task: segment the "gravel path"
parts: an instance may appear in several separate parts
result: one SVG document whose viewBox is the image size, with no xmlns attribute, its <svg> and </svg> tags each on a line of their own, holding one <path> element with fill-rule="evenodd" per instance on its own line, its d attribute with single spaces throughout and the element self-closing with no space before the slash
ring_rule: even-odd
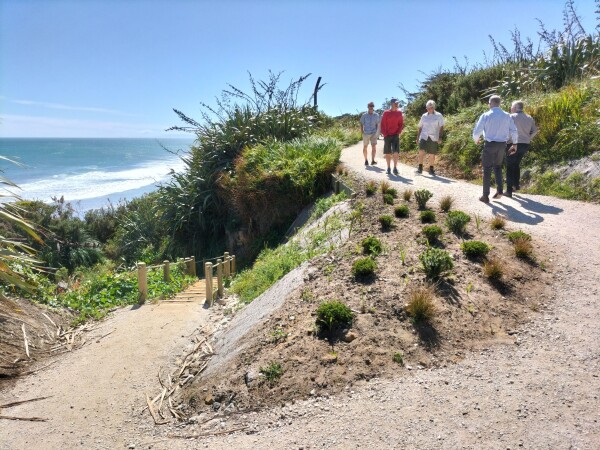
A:
<svg viewBox="0 0 600 450">
<path fill-rule="evenodd" d="M 460 363 L 435 370 L 404 370 L 393 380 L 373 380 L 340 396 L 314 398 L 240 418 L 257 433 L 242 433 L 191 440 L 166 439 L 164 429 L 152 426 L 146 413 L 140 417 L 145 392 L 156 392 L 158 366 L 168 364 L 174 349 L 183 349 L 192 330 L 209 320 L 209 314 L 198 305 L 192 307 L 172 305 L 168 317 L 154 313 L 163 306 L 146 306 L 137 311 L 125 310 L 105 323 L 104 330 L 119 329 L 114 334 L 68 356 L 61 365 L 24 380 L 0 398 L 8 401 L 52 394 L 54 399 L 19 406 L 10 411 L 15 415 L 34 415 L 54 418 L 46 423 L 0 421 L 0 449 L 117 448 L 305 449 L 318 448 L 519 449 L 600 449 L 600 328 L 597 323 L 600 311 L 600 243 L 600 206 L 539 196 L 519 195 L 487 205 L 480 203 L 481 187 L 440 177 L 416 176 L 412 167 L 400 166 L 400 177 L 387 177 L 381 156 L 378 168 L 364 168 L 361 144 L 345 149 L 342 159 L 348 167 L 378 181 L 388 179 L 398 187 L 426 188 L 435 193 L 432 203 L 447 193 L 456 197 L 456 208 L 486 217 L 503 212 L 513 223 L 510 228 L 519 228 L 546 242 L 555 270 L 555 292 L 538 318 L 514 334 L 514 343 L 497 345 L 468 356 Z M 220 423 L 224 430 L 235 427 L 233 420 Z"/>
</svg>

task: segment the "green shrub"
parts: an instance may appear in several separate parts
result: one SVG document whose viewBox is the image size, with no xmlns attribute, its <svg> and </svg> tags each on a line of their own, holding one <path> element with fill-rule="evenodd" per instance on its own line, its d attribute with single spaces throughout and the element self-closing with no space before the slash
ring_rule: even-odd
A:
<svg viewBox="0 0 600 450">
<path fill-rule="evenodd" d="M 454 202 L 454 198 L 450 195 L 445 195 L 440 201 L 440 209 L 444 212 L 448 212 L 451 208 Z"/>
<path fill-rule="evenodd" d="M 375 182 L 373 181 L 369 181 L 367 184 L 365 189 L 366 193 L 367 196 L 371 196 L 374 195 L 377 190 L 377 186 Z"/>
<path fill-rule="evenodd" d="M 259 372 L 264 375 L 267 381 L 271 383 L 277 380 L 282 376 L 284 372 L 281 364 L 275 362 L 271 362 L 268 366 L 264 367 L 260 367 Z"/>
<path fill-rule="evenodd" d="M 386 192 L 386 194 L 387 194 L 391 195 L 394 199 L 398 197 L 398 193 L 397 189 L 393 188 L 388 188 Z"/>
<path fill-rule="evenodd" d="M 367 279 L 373 277 L 377 269 L 377 265 L 375 261 L 370 257 L 364 257 L 354 262 L 352 268 L 352 273 L 355 279 Z"/>
<path fill-rule="evenodd" d="M 427 238 L 428 242 L 434 242 L 438 240 L 439 238 L 443 233 L 442 229 L 438 226 L 434 225 L 428 225 L 430 226 L 425 226 L 422 230 L 422 232 L 425 236 Z"/>
<path fill-rule="evenodd" d="M 383 251 L 383 247 L 381 241 L 377 238 L 373 236 L 368 236 L 367 238 L 363 239 L 361 243 L 364 254 L 377 256 Z"/>
<path fill-rule="evenodd" d="M 422 223 L 433 223 L 436 221 L 436 217 L 434 212 L 430 210 L 424 210 L 426 211 L 421 211 L 420 215 L 420 219 Z"/>
<path fill-rule="evenodd" d="M 467 223 L 471 220 L 470 216 L 465 213 L 461 211 L 450 211 L 447 216 L 446 223 L 448 227 L 452 232 L 456 234 L 460 234 L 464 232 Z"/>
<path fill-rule="evenodd" d="M 379 222 L 381 226 L 382 230 L 387 230 L 391 229 L 393 222 L 393 217 L 389 215 L 384 215 L 379 217 Z"/>
<path fill-rule="evenodd" d="M 444 250 L 436 248 L 429 248 L 419 255 L 419 260 L 420 260 L 427 278 L 433 279 L 437 279 L 444 273 L 452 269 L 454 266 L 451 256 Z"/>
<path fill-rule="evenodd" d="M 421 209 L 425 209 L 427 201 L 433 197 L 433 194 L 429 191 L 425 189 L 421 189 L 423 190 L 418 190 L 414 192 L 414 196 L 419 208 Z"/>
<path fill-rule="evenodd" d="M 337 300 L 332 300 L 334 301 L 323 302 L 318 308 L 316 312 L 316 324 L 320 332 L 330 332 L 350 327 L 353 321 L 353 314 L 350 308 L 343 303 Z"/>
<path fill-rule="evenodd" d="M 409 217 L 409 210 L 408 206 L 404 205 L 400 205 L 402 206 L 397 206 L 394 211 L 395 212 L 395 216 L 399 218 L 405 218 Z"/>
<path fill-rule="evenodd" d="M 404 356 L 402 352 L 397 352 L 393 354 L 392 361 L 400 365 L 404 365 L 403 356 Z"/>
<path fill-rule="evenodd" d="M 435 316 L 436 310 L 433 300 L 434 298 L 433 288 L 423 286 L 412 290 L 409 295 L 409 300 L 406 309 L 407 312 L 412 318 L 415 323 L 426 322 L 430 321 Z"/>
<path fill-rule="evenodd" d="M 513 243 L 517 240 L 519 239 L 526 240 L 531 240 L 531 236 L 528 234 L 520 230 L 512 232 L 509 232 L 507 235 L 508 239 Z"/>
<path fill-rule="evenodd" d="M 466 241 L 461 244 L 461 248 L 463 252 L 467 257 L 472 258 L 479 258 L 483 257 L 487 255 L 491 248 L 488 244 L 480 241 Z"/>
<path fill-rule="evenodd" d="M 393 205 L 394 203 L 394 198 L 391 194 L 387 194 L 387 193 L 383 195 L 383 200 L 385 204 Z"/>
</svg>

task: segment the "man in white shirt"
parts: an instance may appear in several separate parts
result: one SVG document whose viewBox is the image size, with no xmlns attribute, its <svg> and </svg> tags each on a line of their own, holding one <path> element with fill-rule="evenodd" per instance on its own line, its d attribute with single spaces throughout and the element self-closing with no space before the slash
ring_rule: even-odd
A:
<svg viewBox="0 0 600 450">
<path fill-rule="evenodd" d="M 429 154 L 429 174 L 435 176 L 434 166 L 435 158 L 438 152 L 444 125 L 443 115 L 434 110 L 436 105 L 432 99 L 426 102 L 426 108 L 427 112 L 423 114 L 418 125 L 418 130 L 416 143 L 419 147 L 419 163 L 417 172 L 422 174 L 425 153 Z"/>
<path fill-rule="evenodd" d="M 510 115 L 500 108 L 501 101 L 501 97 L 497 95 L 492 95 L 489 100 L 489 110 L 481 115 L 473 131 L 473 137 L 475 144 L 479 143 L 481 134 L 483 134 L 485 141 L 482 153 L 483 179 L 483 196 L 478 199 L 485 203 L 489 203 L 492 170 L 494 171 L 497 191 L 493 198 L 498 199 L 502 197 L 503 193 L 503 178 L 502 167 L 506 145 L 509 138 L 512 139 L 513 144 L 508 148 L 508 154 L 511 155 L 516 152 L 516 144 L 519 142 L 517 129 Z"/>
</svg>

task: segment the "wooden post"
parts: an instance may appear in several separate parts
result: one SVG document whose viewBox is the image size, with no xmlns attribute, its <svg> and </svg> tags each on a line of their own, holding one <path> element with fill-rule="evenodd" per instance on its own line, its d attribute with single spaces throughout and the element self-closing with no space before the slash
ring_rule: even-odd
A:
<svg viewBox="0 0 600 450">
<path fill-rule="evenodd" d="M 218 290 L 218 294 L 219 298 L 222 298 L 224 293 L 223 274 L 223 262 L 220 258 L 217 261 L 217 272 Z"/>
<path fill-rule="evenodd" d="M 191 260 L 190 258 L 186 258 L 184 259 L 185 263 L 185 271 L 187 275 L 191 275 Z"/>
<path fill-rule="evenodd" d="M 146 301 L 148 292 L 147 281 L 147 268 L 145 263 L 141 262 L 137 264 L 138 272 L 138 288 L 139 292 L 138 303 L 142 304 Z"/>
<path fill-rule="evenodd" d="M 234 275 L 235 275 L 236 271 L 236 257 L 237 256 L 233 255 L 231 257 L 231 274 Z"/>
<path fill-rule="evenodd" d="M 229 278 L 230 276 L 230 257 L 228 252 L 225 252 L 224 255 L 224 274 L 225 278 Z"/>
<path fill-rule="evenodd" d="M 313 96 L 314 104 L 314 106 L 315 110 L 318 106 L 317 96 L 318 92 L 322 86 L 319 86 L 321 81 L 321 78 L 323 78 L 319 76 L 315 85 Z"/>
<path fill-rule="evenodd" d="M 168 260 L 164 260 L 163 263 L 163 278 L 166 283 L 169 283 L 170 281 L 170 263 Z"/>
<path fill-rule="evenodd" d="M 195 278 L 197 273 L 196 268 L 196 263 L 195 256 L 192 256 L 190 257 L 191 261 L 190 263 L 191 267 L 191 275 Z"/>
<path fill-rule="evenodd" d="M 205 272 L 206 294 L 206 301 L 211 307 L 213 303 L 213 283 L 212 279 L 213 267 L 212 263 L 206 261 L 205 266 Z"/>
</svg>

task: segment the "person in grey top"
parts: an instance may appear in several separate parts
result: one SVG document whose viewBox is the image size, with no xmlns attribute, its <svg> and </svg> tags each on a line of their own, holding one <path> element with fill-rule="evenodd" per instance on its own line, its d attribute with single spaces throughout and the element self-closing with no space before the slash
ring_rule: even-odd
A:
<svg viewBox="0 0 600 450">
<path fill-rule="evenodd" d="M 503 179 L 502 168 L 504 157 L 505 148 L 509 138 L 511 138 L 513 143 L 508 150 L 509 154 L 516 152 L 516 145 L 519 141 L 516 127 L 510 115 L 500 108 L 501 101 L 501 97 L 497 95 L 492 95 L 489 100 L 489 110 L 481 115 L 473 131 L 473 139 L 477 145 L 480 140 L 480 135 L 484 135 L 485 141 L 482 153 L 483 179 L 483 195 L 479 200 L 485 203 L 489 203 L 489 197 L 491 182 L 491 174 L 493 169 L 495 177 L 497 191 L 493 198 L 497 199 L 503 196 Z"/>
<path fill-rule="evenodd" d="M 375 160 L 377 139 L 378 139 L 380 132 L 380 115 L 374 111 L 374 102 L 368 102 L 368 111 L 361 116 L 360 120 L 362 137 L 363 137 L 363 153 L 365 160 L 365 166 L 368 166 L 367 148 L 369 143 L 371 143 L 372 149 L 371 165 L 377 164 Z"/>
<path fill-rule="evenodd" d="M 513 190 L 518 191 L 520 188 L 520 164 L 522 159 L 530 148 L 531 139 L 537 134 L 538 130 L 533 118 L 523 111 L 524 104 L 521 100 L 512 102 L 511 109 L 511 116 L 518 132 L 518 143 L 516 147 L 516 152 L 510 153 L 509 149 L 513 141 L 509 140 L 506 149 L 506 181 L 507 187 L 505 195 L 512 198 Z"/>
</svg>

